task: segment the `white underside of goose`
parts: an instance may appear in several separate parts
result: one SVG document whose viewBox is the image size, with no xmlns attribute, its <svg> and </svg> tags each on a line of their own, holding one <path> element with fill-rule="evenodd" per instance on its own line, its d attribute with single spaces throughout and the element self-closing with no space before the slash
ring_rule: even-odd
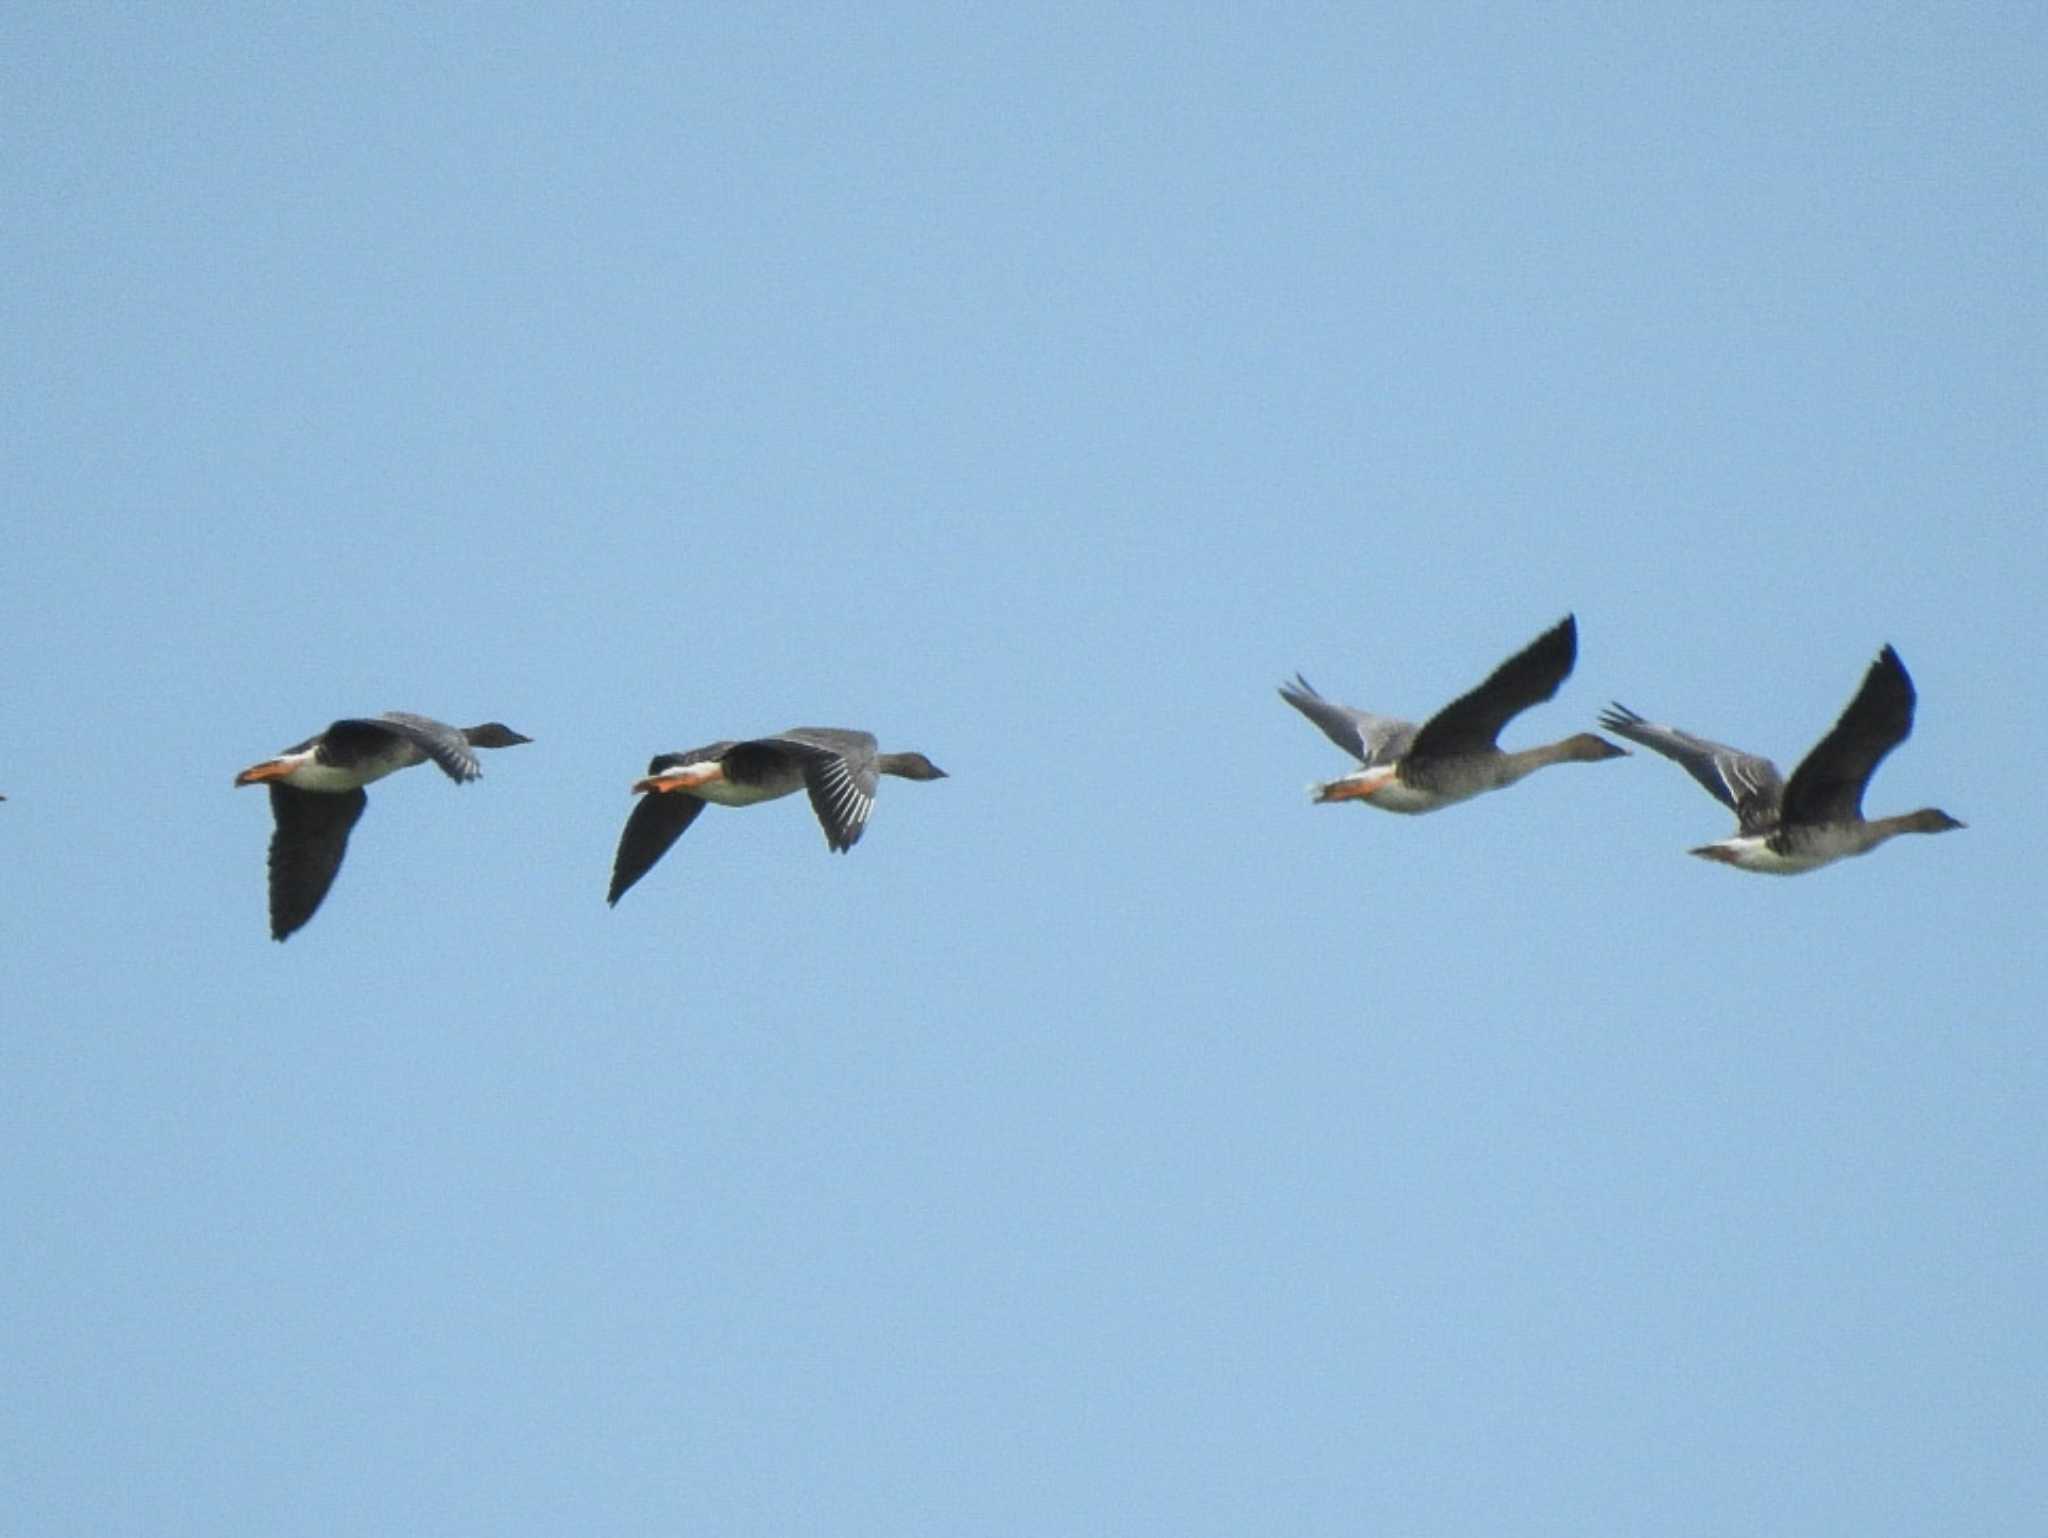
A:
<svg viewBox="0 0 2048 1538">
<path fill-rule="evenodd" d="M 1312 797 L 1317 803 L 1356 799 L 1381 810 L 1401 814 L 1421 814 L 1468 799 L 1488 787 L 1476 786 L 1467 791 L 1451 792 L 1416 787 L 1400 779 L 1396 767 L 1378 766 L 1311 787 Z"/>
<path fill-rule="evenodd" d="M 1856 827 L 1805 827 L 1800 831 L 1798 848 L 1788 854 L 1772 847 L 1768 835 L 1738 835 L 1691 850 L 1695 855 L 1761 874 L 1794 875 L 1811 871 L 1847 857 L 1863 854 L 1880 841 L 1862 835 L 1867 824 Z"/>
</svg>

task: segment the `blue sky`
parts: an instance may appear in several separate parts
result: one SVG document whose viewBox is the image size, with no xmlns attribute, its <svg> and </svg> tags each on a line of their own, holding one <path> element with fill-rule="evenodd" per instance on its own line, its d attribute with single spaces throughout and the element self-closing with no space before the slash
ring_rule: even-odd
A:
<svg viewBox="0 0 2048 1538">
<path fill-rule="evenodd" d="M 2028 7 L 760 7 L 12 9 L 0 27 L 6 508 L 0 919 L 9 1007 L 0 1080 L 0 1486 L 20 1534 L 2020 1532 L 2039 1520 L 2047 1278 L 2037 673 L 2018 659 L 2044 593 L 2044 26 Z M 1890 641 L 1920 686 L 1918 729 L 1875 779 L 1872 811 L 1943 805 L 1970 830 L 1775 883 L 1685 857 L 1729 820 L 1662 759 L 1567 767 L 1426 820 L 1306 802 L 1346 761 L 1273 692 L 1297 668 L 1336 699 L 1421 716 L 1569 610 L 1582 629 L 1577 675 L 1505 734 L 1512 747 L 1586 728 L 1607 699 L 1794 763 Z M 615 912 L 602 899 L 630 783 L 652 753 L 801 723 L 864 727 L 949 769 L 939 784 L 886 783 L 861 847 L 833 857 L 801 802 L 707 815 Z M 324 910 L 284 947 L 264 933 L 265 802 L 233 773 L 338 717 L 397 708 L 528 732 L 463 790 L 427 769 L 380 783 Z"/>
</svg>

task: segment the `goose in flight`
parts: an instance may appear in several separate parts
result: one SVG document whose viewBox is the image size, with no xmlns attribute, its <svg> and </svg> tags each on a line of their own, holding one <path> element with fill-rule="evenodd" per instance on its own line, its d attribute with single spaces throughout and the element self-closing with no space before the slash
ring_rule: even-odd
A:
<svg viewBox="0 0 2048 1538">
<path fill-rule="evenodd" d="M 647 775 L 631 787 L 645 796 L 628 817 L 617 851 L 607 902 L 615 904 L 666 852 L 709 803 L 742 808 L 806 790 L 831 850 L 844 853 L 862 837 L 882 773 L 922 782 L 947 777 L 923 753 L 880 753 L 871 733 L 834 728 L 794 728 L 774 736 L 742 741 L 727 740 L 653 758 Z"/>
<path fill-rule="evenodd" d="M 388 712 L 379 717 L 338 719 L 322 732 L 238 773 L 234 785 L 268 784 L 275 826 L 269 850 L 269 903 L 272 937 L 281 942 L 312 918 L 338 874 L 350 832 L 368 804 L 363 786 L 404 768 L 432 761 L 459 785 L 480 777 L 481 767 L 472 749 L 509 747 L 532 740 L 496 722 L 464 729 L 411 713 Z"/>
<path fill-rule="evenodd" d="M 1626 755 L 1626 751 L 1589 732 L 1527 749 L 1503 751 L 1495 739 L 1509 720 L 1534 705 L 1552 698 L 1573 668 L 1576 656 L 1576 619 L 1571 614 L 1499 666 L 1483 683 L 1445 706 L 1421 724 L 1353 709 L 1325 699 L 1300 674 L 1278 692 L 1340 747 L 1361 761 L 1362 769 L 1312 788 L 1317 803 L 1356 799 L 1384 810 L 1411 815 L 1428 812 L 1513 784 L 1538 769 L 1562 762 L 1593 762 Z"/>
<path fill-rule="evenodd" d="M 1858 691 L 1837 722 L 1785 780 L 1769 759 L 1743 752 L 1666 725 L 1654 724 L 1617 702 L 1600 717 L 1603 727 L 1672 759 L 1738 817 L 1737 831 L 1729 837 L 1689 851 L 1752 872 L 1793 875 L 1867 852 L 1899 833 L 1940 833 L 1965 825 L 1940 809 L 1925 808 L 1897 816 L 1865 819 L 1861 798 L 1880 761 L 1911 733 L 1917 693 L 1897 652 L 1887 644 L 1867 672 Z"/>
</svg>

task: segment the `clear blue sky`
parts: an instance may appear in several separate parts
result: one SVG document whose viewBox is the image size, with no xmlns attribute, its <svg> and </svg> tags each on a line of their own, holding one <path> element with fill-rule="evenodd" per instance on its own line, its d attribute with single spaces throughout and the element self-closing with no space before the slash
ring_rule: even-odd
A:
<svg viewBox="0 0 2048 1538">
<path fill-rule="evenodd" d="M 2031 6 L 767 6 L 576 8 L 11 6 L 0 26 L 4 506 L 1 721 L 0 1531 L 41 1535 L 1007 1534 L 2024 1533 L 2048 1510 L 2041 772 L 2048 22 Z M 1356 705 L 1426 714 L 1569 609 L 1581 619 L 1579 672 L 1508 744 L 1584 729 L 1607 700 L 1794 762 L 1889 640 L 1920 685 L 1918 730 L 1877 776 L 1872 811 L 1941 804 L 1971 826 L 1789 882 L 1687 859 L 1728 817 L 1662 759 L 1567 768 L 1425 820 L 1306 802 L 1346 761 L 1273 693 L 1293 669 Z M 801 723 L 864 727 L 951 770 L 940 784 L 886 783 L 862 846 L 833 857 L 802 802 L 708 814 L 615 912 L 601 900 L 631 781 L 654 752 Z M 265 801 L 232 774 L 336 717 L 396 707 L 530 733 L 463 790 L 425 769 L 379 784 L 331 899 L 287 946 L 264 933 Z"/>
</svg>

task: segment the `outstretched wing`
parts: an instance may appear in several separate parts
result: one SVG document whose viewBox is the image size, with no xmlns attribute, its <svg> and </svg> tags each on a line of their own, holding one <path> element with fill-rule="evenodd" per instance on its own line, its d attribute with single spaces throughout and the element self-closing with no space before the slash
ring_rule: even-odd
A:
<svg viewBox="0 0 2048 1538">
<path fill-rule="evenodd" d="M 657 792 L 645 794 L 628 818 L 617 849 L 607 902 L 615 906 L 625 892 L 652 868 L 697 817 L 706 803 L 688 792 Z M 651 777 L 694 763 L 718 759 L 735 745 L 728 739 L 682 752 L 662 754 L 651 758 L 647 774 Z"/>
<path fill-rule="evenodd" d="M 1618 701 L 1599 716 L 1600 726 L 1674 760 L 1720 802 L 1737 814 L 1741 832 L 1760 832 L 1774 825 L 1778 818 L 1783 786 L 1779 771 L 1769 759 L 1746 753 L 1666 725 L 1651 723 Z"/>
<path fill-rule="evenodd" d="M 703 810 L 706 803 L 696 796 L 682 792 L 644 794 L 629 816 L 617 848 L 607 902 L 615 906 L 625 892 L 652 868 Z M 670 755 L 655 759 L 649 773 L 658 774 L 666 768 L 676 767 L 681 756 Z"/>
<path fill-rule="evenodd" d="M 388 711 L 374 721 L 338 722 L 329 729 L 329 743 L 336 726 L 380 728 L 416 747 L 458 783 L 465 783 L 481 776 L 481 766 L 462 731 L 439 721 L 409 712 Z"/>
<path fill-rule="evenodd" d="M 1448 757 L 1496 749 L 1498 734 L 1507 722 L 1522 711 L 1553 696 L 1574 666 L 1576 655 L 1575 617 L 1568 614 L 1562 621 L 1499 666 L 1482 684 L 1439 710 L 1421 726 L 1408 753 L 1415 758 Z"/>
<path fill-rule="evenodd" d="M 1280 696 L 1311 720 L 1334 743 L 1370 767 L 1395 761 L 1405 752 L 1416 731 L 1414 724 L 1397 718 L 1378 716 L 1327 700 L 1298 672 L 1294 683 L 1279 686 Z"/>
<path fill-rule="evenodd" d="M 864 765 L 829 751 L 819 750 L 804 756 L 803 765 L 804 782 L 814 811 L 826 835 L 829 847 L 836 852 L 847 852 L 860 838 L 871 813 L 877 781 L 871 756 Z"/>
<path fill-rule="evenodd" d="M 269 908 L 273 940 L 282 941 L 310 920 L 328 892 L 341 866 L 351 829 L 367 807 L 367 795 L 361 788 L 337 794 L 305 791 L 273 782 L 269 789 L 275 825 L 269 851 Z"/>
<path fill-rule="evenodd" d="M 833 852 L 846 852 L 860 839 L 871 811 L 878 781 L 877 742 L 871 733 L 840 728 L 794 727 L 769 738 L 741 745 L 742 749 L 776 754 L 799 769 L 812 806 Z"/>
<path fill-rule="evenodd" d="M 1868 671 L 1858 691 L 1833 728 L 1803 759 L 1785 784 L 1784 815 L 1787 821 L 1809 823 L 1845 822 L 1860 819 L 1863 792 L 1881 760 L 1911 732 L 1916 697 L 1912 682 L 1896 652 L 1888 644 Z"/>
</svg>

